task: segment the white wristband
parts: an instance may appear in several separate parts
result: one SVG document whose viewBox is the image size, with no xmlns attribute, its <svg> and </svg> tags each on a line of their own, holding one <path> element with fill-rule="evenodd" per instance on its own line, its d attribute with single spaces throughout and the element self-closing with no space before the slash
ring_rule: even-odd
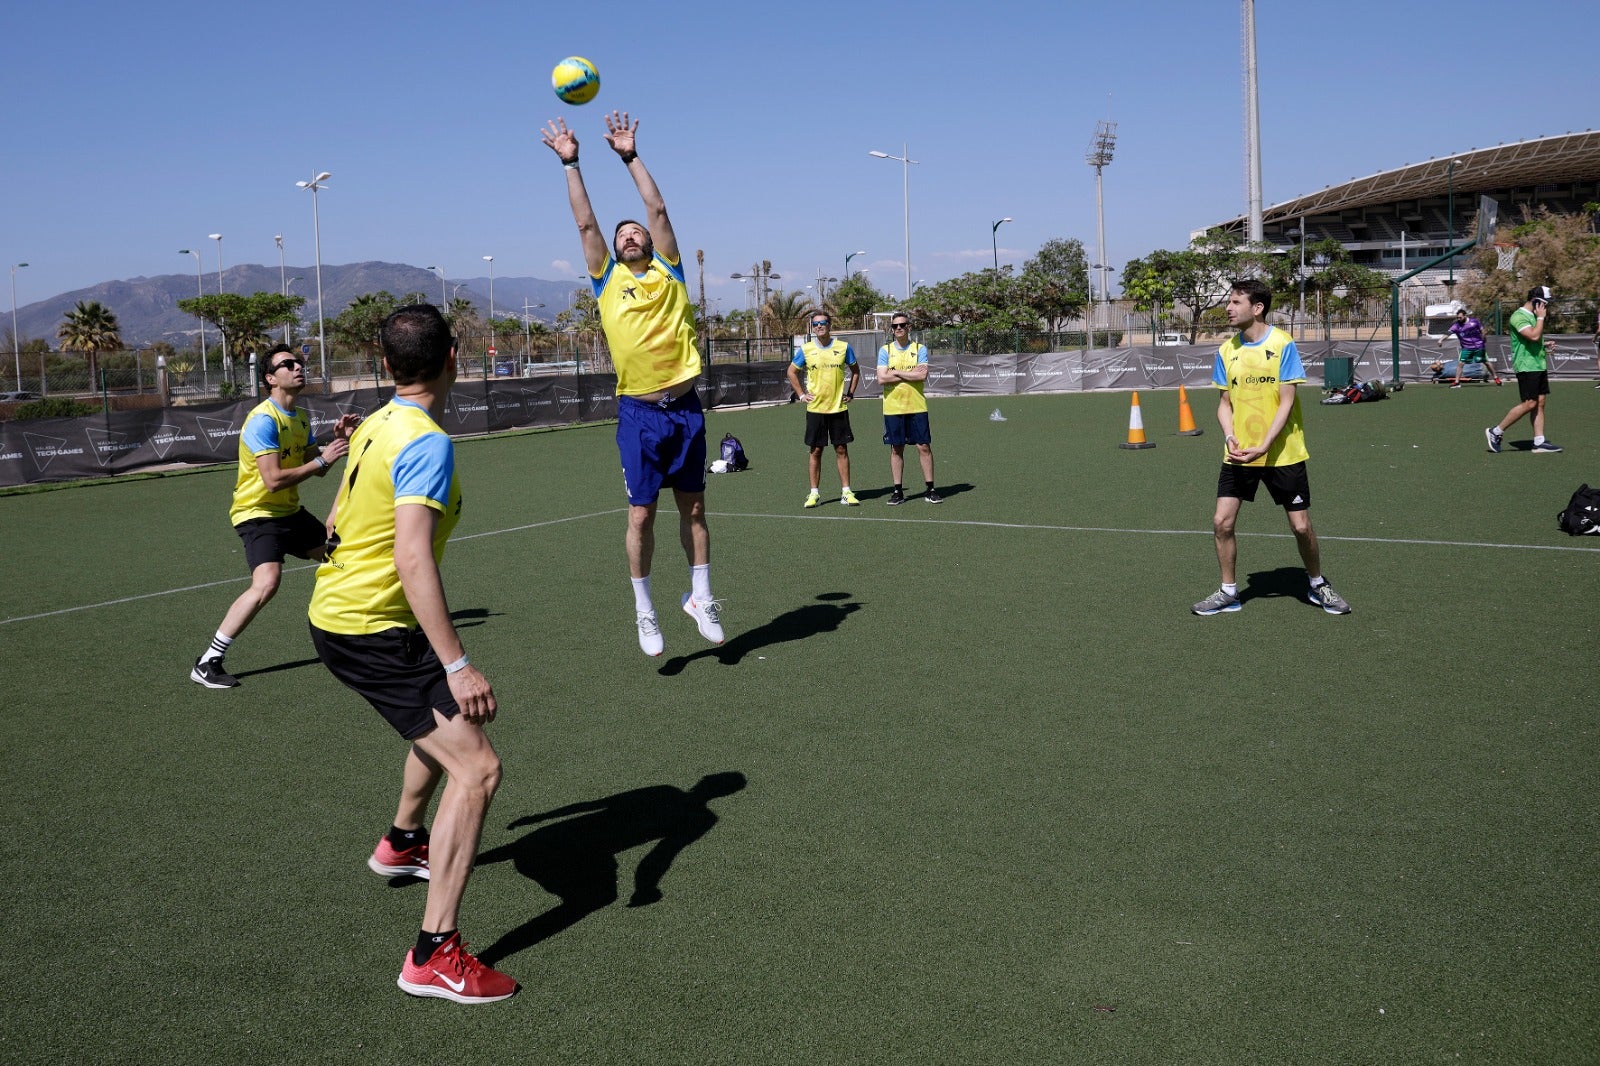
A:
<svg viewBox="0 0 1600 1066">
<path fill-rule="evenodd" d="M 330 464 L 320 455 L 315 457 L 315 461 L 319 464 L 321 468 L 325 470 L 329 468 Z"/>
<path fill-rule="evenodd" d="M 464 654 L 463 656 L 451 663 L 444 665 L 443 669 L 448 674 L 455 674 L 469 665 L 469 658 Z"/>
</svg>

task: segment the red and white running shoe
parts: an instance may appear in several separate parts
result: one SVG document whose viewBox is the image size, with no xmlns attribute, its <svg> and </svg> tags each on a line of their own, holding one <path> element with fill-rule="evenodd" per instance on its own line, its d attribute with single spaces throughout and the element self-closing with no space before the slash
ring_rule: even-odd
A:
<svg viewBox="0 0 1600 1066">
<path fill-rule="evenodd" d="M 428 846 L 425 842 L 403 850 L 395 848 L 385 836 L 380 841 L 368 861 L 369 868 L 380 875 L 392 877 L 409 876 L 425 880 L 429 879 Z"/>
<path fill-rule="evenodd" d="M 466 1005 L 495 1002 L 509 998 L 518 991 L 519 985 L 514 979 L 488 966 L 467 951 L 458 932 L 435 951 L 427 962 L 419 966 L 414 964 L 412 951 L 407 951 L 397 983 L 401 989 L 414 996 L 443 998 Z"/>
</svg>

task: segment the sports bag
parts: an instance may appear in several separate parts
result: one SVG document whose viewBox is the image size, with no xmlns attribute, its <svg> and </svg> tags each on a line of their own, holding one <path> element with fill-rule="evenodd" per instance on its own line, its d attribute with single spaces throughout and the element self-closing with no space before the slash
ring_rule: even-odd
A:
<svg viewBox="0 0 1600 1066">
<path fill-rule="evenodd" d="M 1591 488 L 1585 483 L 1574 493 L 1566 508 L 1558 514 L 1558 529 L 1571 535 L 1600 534 L 1600 488 Z"/>
<path fill-rule="evenodd" d="M 749 462 L 741 442 L 733 434 L 729 433 L 722 438 L 720 445 L 720 457 L 727 465 L 727 470 L 733 472 L 745 470 L 749 467 Z"/>
</svg>

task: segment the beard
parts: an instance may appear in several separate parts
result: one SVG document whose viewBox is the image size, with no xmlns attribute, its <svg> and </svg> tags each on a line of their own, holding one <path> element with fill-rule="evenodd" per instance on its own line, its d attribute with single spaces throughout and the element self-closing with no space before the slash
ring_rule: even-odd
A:
<svg viewBox="0 0 1600 1066">
<path fill-rule="evenodd" d="M 641 245 L 632 245 L 630 252 L 628 245 L 620 244 L 614 247 L 614 251 L 619 262 L 630 265 L 641 262 L 647 263 L 652 260 L 654 255 L 653 240 L 647 236 Z"/>
</svg>

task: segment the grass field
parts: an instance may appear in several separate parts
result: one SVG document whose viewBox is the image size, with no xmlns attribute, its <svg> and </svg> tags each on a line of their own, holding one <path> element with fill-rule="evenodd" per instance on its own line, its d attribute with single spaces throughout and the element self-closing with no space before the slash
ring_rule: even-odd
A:
<svg viewBox="0 0 1600 1066">
<path fill-rule="evenodd" d="M 688 578 L 668 521 L 654 579 L 668 650 L 656 661 L 637 652 L 622 550 L 623 502 L 610 426 L 460 442 L 466 511 L 443 564 L 453 612 L 503 706 L 491 733 L 507 767 L 463 913 L 471 945 L 525 985 L 513 1001 L 475 1009 L 405 997 L 393 983 L 421 915 L 424 885 L 386 883 L 363 863 L 392 814 L 403 744 L 315 661 L 304 623 L 313 572 L 299 567 L 228 657 L 242 689 L 209 692 L 186 675 L 245 578 L 240 544 L 226 524 L 230 469 L 0 497 L 0 674 L 7 697 L 12 840 L 0 862 L 9 928 L 0 979 L 0 1059 L 6 1062 L 737 1063 L 1579 1063 L 1600 1061 L 1600 884 L 1599 547 L 1556 532 L 1554 517 L 1580 481 L 1600 482 L 1600 392 L 1557 383 L 1549 426 L 1564 455 L 1532 456 L 1524 422 L 1503 455 L 1487 454 L 1481 432 L 1512 403 L 1512 389 L 1414 387 L 1383 403 L 1326 409 L 1304 390 L 1316 522 L 1327 572 L 1355 613 L 1333 618 L 1310 606 L 1287 523 L 1264 497 L 1241 515 L 1242 613 L 1197 619 L 1187 609 L 1218 580 L 1209 526 L 1220 446 L 1209 389 L 1193 395 L 1204 437 L 1178 438 L 1175 394 L 1142 395 L 1153 451 L 1126 451 L 1127 394 L 935 401 L 932 420 L 945 505 L 889 507 L 876 404 L 857 410 L 854 483 L 864 506 L 807 511 L 799 409 L 713 412 L 710 437 L 738 433 L 755 465 L 710 484 L 715 581 L 730 639 L 712 649 L 674 605 Z M 640 858 L 670 858 L 658 903 L 629 907 Z M 738 775 L 744 787 L 707 798 L 690 790 L 706 775 Z M 306 490 L 313 511 L 331 500 L 331 478 Z"/>
</svg>

